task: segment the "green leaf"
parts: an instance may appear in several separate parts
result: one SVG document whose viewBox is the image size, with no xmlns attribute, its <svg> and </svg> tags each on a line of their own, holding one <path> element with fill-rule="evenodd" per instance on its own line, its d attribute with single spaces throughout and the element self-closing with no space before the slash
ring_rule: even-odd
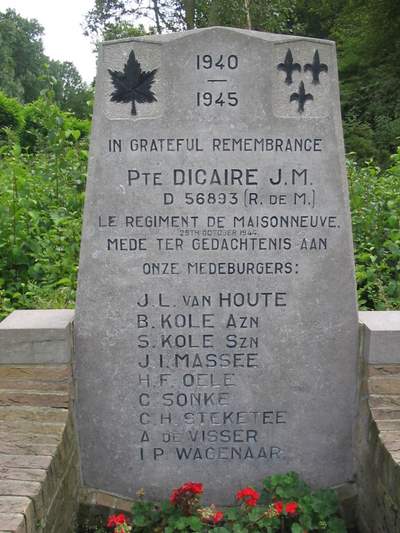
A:
<svg viewBox="0 0 400 533">
<path fill-rule="evenodd" d="M 69 278 L 63 278 L 59 280 L 58 280 L 55 285 L 60 286 L 70 286 L 71 284 L 71 279 Z"/>
<path fill-rule="evenodd" d="M 184 517 L 181 517 L 177 519 L 174 524 L 175 528 L 180 531 L 184 531 L 187 527 L 188 523 L 188 519 Z"/>
<path fill-rule="evenodd" d="M 265 509 L 263 508 L 253 507 L 248 514 L 248 518 L 250 522 L 257 522 L 264 513 L 265 511 Z"/>
<path fill-rule="evenodd" d="M 147 519 L 141 514 L 136 514 L 135 516 L 134 514 L 133 522 L 135 526 L 141 527 L 146 525 L 147 521 Z"/>
<path fill-rule="evenodd" d="M 296 523 L 295 523 L 291 525 L 291 533 L 304 533 L 304 531 L 303 527 Z"/>
<path fill-rule="evenodd" d="M 194 531 L 201 531 L 203 525 L 199 517 L 193 516 L 186 518 L 186 522 L 193 530 Z"/>
<path fill-rule="evenodd" d="M 248 533 L 248 529 L 247 528 L 243 528 L 242 526 L 238 524 L 234 524 L 233 527 L 233 533 Z"/>
<path fill-rule="evenodd" d="M 238 509 L 236 508 L 228 508 L 224 513 L 225 518 L 229 520 L 237 520 L 239 517 L 240 513 Z"/>
<path fill-rule="evenodd" d="M 347 527 L 346 529 L 345 523 L 341 518 L 337 517 L 332 517 L 332 518 L 328 520 L 328 527 L 327 532 L 330 533 L 346 533 L 347 531 Z"/>
</svg>

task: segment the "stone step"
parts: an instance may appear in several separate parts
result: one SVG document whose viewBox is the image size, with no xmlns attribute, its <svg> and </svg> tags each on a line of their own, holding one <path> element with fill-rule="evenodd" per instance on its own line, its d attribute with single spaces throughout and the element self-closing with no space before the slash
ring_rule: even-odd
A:
<svg viewBox="0 0 400 533">
<path fill-rule="evenodd" d="M 392 376 L 400 375 L 400 364 L 390 364 L 384 365 L 370 364 L 368 367 L 368 373 L 370 377 L 375 376 L 389 376 L 394 375 Z"/>
<path fill-rule="evenodd" d="M 376 420 L 379 431 L 400 431 L 400 420 L 379 420 L 381 421 L 377 421 Z"/>
<path fill-rule="evenodd" d="M 29 380 L 25 381 L 21 380 L 16 380 L 0 379 L 0 389 L 5 390 L 21 390 L 35 392 L 46 392 L 53 391 L 63 393 L 69 393 L 71 386 L 70 380 L 54 381 L 55 382 Z"/>
<path fill-rule="evenodd" d="M 34 381 L 51 383 L 52 382 L 63 382 L 71 379 L 71 369 L 70 365 L 0 365 L 0 381 L 13 380 L 25 382 Z"/>
<path fill-rule="evenodd" d="M 16 445 L 23 444 L 35 444 L 58 445 L 60 442 L 60 436 L 56 434 L 51 434 L 41 433 L 37 434 L 25 431 L 23 432 L 15 432 L 11 431 L 7 432 L 0 431 L 0 442 L 16 443 Z M 21 429 L 25 429 L 23 426 Z"/>
<path fill-rule="evenodd" d="M 69 403 L 69 394 L 65 392 L 60 391 L 44 392 L 46 391 L 16 390 L 10 389 L 4 390 L 0 385 L 0 406 L 7 405 L 23 405 L 34 406 L 59 407 L 67 408 Z"/>
<path fill-rule="evenodd" d="M 0 406 L 0 421 L 11 420 L 22 420 L 49 423 L 65 423 L 68 417 L 68 409 L 45 407 L 32 407 L 27 405 L 19 406 Z"/>
<path fill-rule="evenodd" d="M 41 434 L 46 435 L 56 435 L 61 436 L 64 430 L 65 424 L 63 423 L 56 423 L 34 422 L 30 422 L 25 420 L 21 422 L 20 418 L 15 420 L 1 420 L 1 430 L 5 432 L 11 432 L 15 434 L 20 433 L 31 433 L 37 435 Z"/>
<path fill-rule="evenodd" d="M 52 457 L 48 456 L 32 455 L 0 454 L 0 474 L 3 468 L 27 468 L 48 469 L 52 461 Z"/>
<path fill-rule="evenodd" d="M 400 395 L 400 376 L 384 376 L 386 377 L 379 376 L 369 377 L 368 384 L 370 394 L 379 394 Z"/>
<path fill-rule="evenodd" d="M 27 497 L 13 496 L 2 496 L 0 499 L 0 513 L 16 513 L 25 514 L 27 510 L 30 511 L 33 505 L 31 499 Z"/>
<path fill-rule="evenodd" d="M 0 513 L 0 522 L 1 526 L 0 533 L 6 532 L 19 533 L 28 533 L 26 528 L 24 515 L 19 513 Z"/>
<path fill-rule="evenodd" d="M 395 395 L 383 394 L 370 394 L 369 399 L 369 404 L 372 409 L 384 407 L 389 408 L 396 409 L 396 408 L 400 409 L 400 394 Z"/>
<path fill-rule="evenodd" d="M 385 446 L 391 453 L 395 452 L 396 453 L 400 453 L 400 431 L 381 431 L 380 433 L 380 437 Z"/>
<path fill-rule="evenodd" d="M 55 455 L 58 445 L 46 444 L 40 444 L 17 442 L 8 442 L 0 441 L 0 454 L 27 455 L 42 455 L 46 456 L 48 455 L 53 457 Z"/>
<path fill-rule="evenodd" d="M 44 469 L 32 468 L 14 468 L 2 467 L 0 470 L 0 475 L 1 479 L 6 480 L 6 479 L 20 481 L 30 481 L 41 482 L 45 481 L 48 472 Z M 0 513 L 1 511 L 1 504 L 2 500 L 0 500 Z"/>
<path fill-rule="evenodd" d="M 400 420 L 400 409 L 393 409 L 389 407 L 390 408 L 375 408 L 371 409 L 372 415 L 375 421 L 390 420 Z"/>
</svg>

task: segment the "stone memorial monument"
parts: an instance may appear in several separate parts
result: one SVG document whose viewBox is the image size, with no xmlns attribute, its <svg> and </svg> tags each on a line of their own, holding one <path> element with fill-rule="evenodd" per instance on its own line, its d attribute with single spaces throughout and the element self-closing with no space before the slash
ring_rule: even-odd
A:
<svg viewBox="0 0 400 533">
<path fill-rule="evenodd" d="M 233 491 L 273 473 L 295 470 L 315 486 L 334 486 L 352 479 L 352 433 L 356 412 L 357 374 L 357 321 L 351 231 L 345 174 L 335 47 L 328 41 L 224 28 L 210 28 L 178 34 L 142 37 L 105 43 L 100 50 L 80 265 L 76 325 L 76 408 L 84 485 L 130 498 L 143 486 L 148 498 L 160 499 L 186 480 L 206 483 L 206 499 L 222 504 L 231 504 Z"/>
</svg>

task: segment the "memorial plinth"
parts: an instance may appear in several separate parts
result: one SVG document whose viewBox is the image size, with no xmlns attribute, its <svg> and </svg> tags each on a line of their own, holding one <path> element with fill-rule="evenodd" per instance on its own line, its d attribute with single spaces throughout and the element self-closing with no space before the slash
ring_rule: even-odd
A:
<svg viewBox="0 0 400 533">
<path fill-rule="evenodd" d="M 166 498 L 171 488 L 189 480 L 206 483 L 206 499 L 229 504 L 233 490 L 247 483 L 256 483 L 270 473 L 295 470 L 315 486 L 333 486 L 352 478 L 352 432 L 356 401 L 357 322 L 351 232 L 345 173 L 335 50 L 333 42 L 223 28 L 212 28 L 177 34 L 147 37 L 104 43 L 100 50 L 80 265 L 76 325 L 77 416 L 84 484 L 130 498 L 143 486 L 149 498 Z"/>
</svg>

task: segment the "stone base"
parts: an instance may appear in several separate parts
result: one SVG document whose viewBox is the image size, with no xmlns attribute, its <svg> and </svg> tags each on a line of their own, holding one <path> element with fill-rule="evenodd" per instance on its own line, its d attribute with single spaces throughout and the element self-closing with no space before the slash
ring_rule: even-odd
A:
<svg viewBox="0 0 400 533">
<path fill-rule="evenodd" d="M 97 516 L 99 525 L 104 524 L 108 514 L 117 512 L 129 513 L 132 502 L 97 490 L 81 487 L 77 438 L 73 422 L 71 405 L 73 398 L 70 362 L 60 361 L 58 350 L 54 362 L 49 361 L 48 351 L 41 357 L 39 329 L 44 339 L 57 338 L 54 348 L 63 352 L 71 345 L 71 326 L 65 323 L 66 314 L 56 312 L 58 320 L 50 320 L 51 336 L 47 335 L 45 326 L 50 314 L 41 314 L 43 321 L 35 324 L 35 332 L 24 332 L 21 337 L 32 340 L 32 363 L 26 361 L 26 352 L 5 351 L 20 344 L 7 333 L 7 342 L 0 345 L 0 533 L 72 533 L 76 531 L 78 507 L 80 503 L 80 521 L 91 520 Z M 361 327 L 360 388 L 360 405 L 355 445 L 356 483 L 337 488 L 346 522 L 352 526 L 355 520 L 361 533 L 398 533 L 400 529 L 400 346 L 398 342 L 400 327 L 400 313 L 390 314 L 388 336 L 384 342 L 390 360 L 385 364 L 383 352 L 378 352 L 385 329 L 386 313 L 360 313 Z M 26 324 L 27 312 L 16 312 L 7 327 L 13 325 L 17 336 L 24 326 L 19 326 L 18 317 Z M 398 353 L 398 363 L 392 361 Z M 0 326 L 0 338 L 3 327 L 5 320 Z"/>
</svg>

